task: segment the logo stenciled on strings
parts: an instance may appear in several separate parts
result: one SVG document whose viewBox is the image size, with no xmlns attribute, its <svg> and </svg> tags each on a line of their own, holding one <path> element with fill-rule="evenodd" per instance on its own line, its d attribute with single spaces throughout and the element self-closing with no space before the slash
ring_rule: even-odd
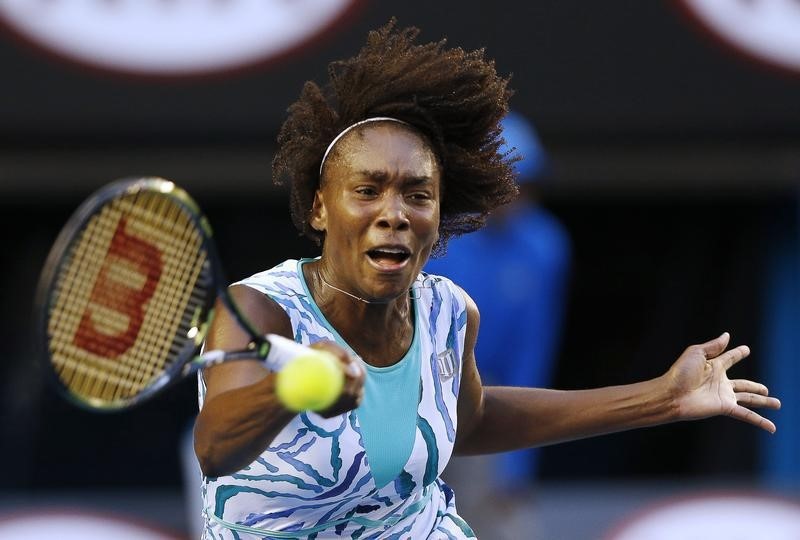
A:
<svg viewBox="0 0 800 540">
<path fill-rule="evenodd" d="M 73 338 L 73 344 L 79 348 L 102 357 L 116 358 L 128 351 L 136 342 L 145 316 L 145 306 L 153 295 L 163 272 L 163 256 L 157 246 L 131 233 L 128 229 L 129 216 L 122 216 L 118 222 L 99 273 L 90 294 L 89 300 Z M 122 317 L 126 323 L 120 328 L 113 329 L 106 328 L 110 312 Z M 142 283 L 135 284 L 137 276 Z"/>
</svg>

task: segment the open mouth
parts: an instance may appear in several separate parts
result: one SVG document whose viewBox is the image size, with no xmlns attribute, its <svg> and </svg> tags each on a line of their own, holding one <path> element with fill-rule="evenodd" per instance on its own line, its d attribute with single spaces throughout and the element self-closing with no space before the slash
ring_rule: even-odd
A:
<svg viewBox="0 0 800 540">
<path fill-rule="evenodd" d="M 403 247 L 380 247 L 367 251 L 367 255 L 373 263 L 381 267 L 395 267 L 403 265 L 411 256 L 410 250 Z"/>
</svg>

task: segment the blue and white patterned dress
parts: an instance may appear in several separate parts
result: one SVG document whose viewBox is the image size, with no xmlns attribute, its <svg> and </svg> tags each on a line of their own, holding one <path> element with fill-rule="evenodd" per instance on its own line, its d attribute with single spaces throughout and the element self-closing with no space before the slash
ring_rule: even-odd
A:
<svg viewBox="0 0 800 540">
<path fill-rule="evenodd" d="M 457 427 L 456 409 L 467 317 L 463 295 L 448 279 L 421 274 L 414 283 L 415 337 L 419 341 L 420 379 L 415 435 L 411 454 L 398 478 L 378 488 L 371 472 L 356 410 L 328 419 L 310 412 L 297 415 L 253 464 L 230 476 L 203 479 L 205 539 L 279 539 L 292 538 L 327 539 L 456 539 L 475 538 L 472 531 L 456 512 L 453 491 L 438 478 L 451 456 Z M 320 340 L 331 340 L 349 348 L 318 309 L 302 277 L 301 261 L 290 260 L 240 282 L 271 296 L 290 316 L 295 341 L 309 345 Z M 205 389 L 202 376 L 199 384 L 201 407 Z"/>
</svg>

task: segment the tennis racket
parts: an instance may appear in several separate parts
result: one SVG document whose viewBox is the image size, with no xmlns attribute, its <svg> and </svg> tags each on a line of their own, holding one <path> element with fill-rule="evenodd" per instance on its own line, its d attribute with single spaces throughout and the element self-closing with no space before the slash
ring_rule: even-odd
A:
<svg viewBox="0 0 800 540">
<path fill-rule="evenodd" d="M 201 368 L 228 360 L 258 359 L 275 372 L 299 355 L 308 355 L 310 349 L 278 335 L 260 335 L 241 314 L 228 293 L 209 223 L 191 197 L 173 183 L 160 178 L 125 179 L 105 186 L 84 202 L 66 224 L 49 254 L 38 288 L 36 302 L 38 342 L 55 385 L 73 402 L 90 409 L 108 411 L 125 409 L 147 400 L 173 383 Z M 212 351 L 196 356 L 213 317 L 215 299 L 219 298 L 252 340 L 244 350 Z"/>
</svg>

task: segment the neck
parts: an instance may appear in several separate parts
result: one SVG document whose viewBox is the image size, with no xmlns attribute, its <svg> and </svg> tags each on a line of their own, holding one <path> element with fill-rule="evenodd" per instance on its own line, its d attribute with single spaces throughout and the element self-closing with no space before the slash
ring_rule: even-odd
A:
<svg viewBox="0 0 800 540">
<path fill-rule="evenodd" d="M 390 365 L 400 359 L 409 348 L 413 334 L 413 318 L 411 296 L 407 290 L 393 298 L 376 300 L 363 297 L 350 291 L 339 283 L 331 273 L 326 273 L 323 261 L 314 261 L 303 266 L 307 284 L 315 302 L 326 318 L 342 337 L 366 362 L 377 366 Z"/>
<path fill-rule="evenodd" d="M 312 279 L 315 285 L 314 290 L 314 295 L 318 304 L 336 302 L 337 297 L 341 298 L 346 297 L 357 302 L 359 305 L 381 307 L 379 306 L 388 307 L 400 300 L 403 305 L 408 305 L 404 297 L 408 297 L 412 291 L 411 287 L 402 291 L 394 297 L 377 299 L 371 299 L 365 298 L 346 289 L 346 287 L 340 287 L 336 279 L 331 277 L 332 272 L 326 272 L 322 259 L 308 265 Z M 323 275 L 328 274 L 328 279 Z"/>
<path fill-rule="evenodd" d="M 323 285 L 327 287 L 365 304 L 387 304 L 392 300 L 380 301 L 373 301 L 365 299 L 333 285 L 324 279 L 320 272 L 317 272 L 317 276 Z"/>
</svg>

